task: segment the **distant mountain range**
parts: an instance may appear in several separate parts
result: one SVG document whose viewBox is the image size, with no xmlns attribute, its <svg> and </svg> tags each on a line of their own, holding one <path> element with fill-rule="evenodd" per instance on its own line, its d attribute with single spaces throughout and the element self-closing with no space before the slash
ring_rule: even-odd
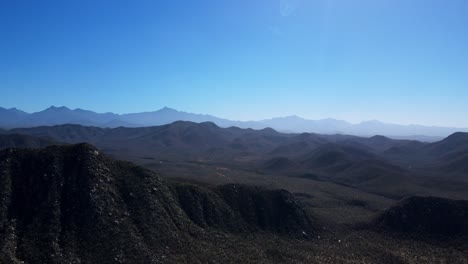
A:
<svg viewBox="0 0 468 264">
<path fill-rule="evenodd" d="M 180 111 L 171 108 L 165 107 L 157 111 L 125 114 L 105 113 L 98 113 L 77 108 L 73 110 L 63 106 L 59 107 L 52 106 L 44 110 L 33 113 L 28 113 L 15 108 L 7 109 L 0 107 L 0 127 L 9 129 L 14 128 L 58 125 L 65 124 L 76 124 L 88 126 L 105 127 L 113 128 L 118 127 L 143 127 L 169 124 L 176 121 L 207 122 L 212 122 L 221 127 L 229 127 L 233 126 L 243 128 L 261 129 L 269 127 L 282 132 L 296 133 L 311 132 L 321 134 L 343 134 L 363 136 L 382 135 L 394 138 L 405 139 L 414 139 L 424 141 L 436 141 L 458 131 L 468 132 L 468 128 L 460 128 L 414 125 L 401 125 L 381 122 L 375 120 L 362 122 L 358 124 L 354 124 L 341 120 L 332 119 L 310 120 L 295 116 L 280 117 L 257 121 L 237 121 L 225 119 L 209 115 L 197 114 Z"/>
<path fill-rule="evenodd" d="M 388 197 L 402 198 L 406 195 L 428 195 L 436 193 L 448 193 L 455 198 L 466 197 L 468 164 L 468 133 L 457 132 L 440 141 L 432 143 L 424 143 L 412 140 L 397 140 L 382 136 L 362 137 L 343 135 L 322 135 L 311 133 L 292 134 L 288 133 L 280 133 L 272 129 L 253 130 L 234 127 L 222 128 L 211 122 L 196 123 L 185 121 L 178 121 L 167 125 L 135 128 L 104 128 L 75 125 L 62 125 L 12 129 L 0 133 L 0 148 L 21 147 L 35 148 L 58 144 L 72 144 L 84 142 L 94 145 L 104 152 L 118 159 L 131 161 L 168 174 L 173 173 L 179 176 L 184 173 L 191 176 L 195 165 L 197 171 L 203 170 L 202 176 L 212 173 L 199 165 L 209 164 L 240 168 L 269 175 L 277 175 L 331 181 Z"/>
</svg>

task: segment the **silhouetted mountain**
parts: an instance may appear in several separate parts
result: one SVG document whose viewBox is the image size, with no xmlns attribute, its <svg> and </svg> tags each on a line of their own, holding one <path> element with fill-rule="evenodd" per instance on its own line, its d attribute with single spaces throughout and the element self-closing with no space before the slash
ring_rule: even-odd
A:
<svg viewBox="0 0 468 264">
<path fill-rule="evenodd" d="M 457 132 L 449 136 L 441 141 L 433 143 L 427 146 L 426 147 L 426 151 L 430 154 L 439 157 L 455 152 L 468 152 L 468 133 L 461 132 Z"/>
<path fill-rule="evenodd" d="M 452 237 L 461 236 L 468 236 L 468 201 L 462 200 L 454 200 L 432 197 L 411 197 L 401 201 L 401 202 L 384 212 L 376 219 L 375 223 L 380 227 L 388 230 L 423 235 L 443 235 Z"/>
<path fill-rule="evenodd" d="M 125 114 L 121 115 L 110 113 L 98 113 L 81 109 L 72 110 L 66 107 L 52 107 L 45 110 L 30 114 L 14 109 L 6 109 L 0 108 L 0 127 L 11 128 L 58 125 L 65 124 L 78 124 L 87 126 L 106 127 L 117 127 L 121 126 L 130 127 L 157 126 L 172 123 L 176 121 L 207 122 L 212 122 L 221 127 L 233 127 L 260 129 L 269 127 L 282 132 L 293 133 L 313 132 L 323 134 L 344 134 L 364 136 L 381 135 L 403 139 L 433 141 L 457 131 L 464 131 L 468 132 L 468 128 L 431 127 L 416 125 L 405 126 L 379 122 L 375 120 L 363 122 L 358 124 L 352 124 L 345 121 L 333 119 L 309 120 L 295 116 L 281 117 L 256 121 L 235 121 L 207 115 L 189 113 L 165 107 L 157 111 L 149 112 Z"/>
<path fill-rule="evenodd" d="M 0 107 L 0 127 L 3 127 L 8 128 L 13 126 L 20 120 L 24 119 L 24 118 L 29 115 L 27 113 L 22 111 L 15 108 L 7 109 Z"/>
<path fill-rule="evenodd" d="M 90 111 L 79 109 L 72 110 L 66 107 L 56 107 L 52 106 L 44 110 L 28 115 L 25 119 L 19 122 L 17 126 L 22 127 L 45 126 L 67 124 L 77 124 L 89 126 L 101 126 L 105 127 L 109 123 L 115 122 L 119 118 L 117 114 L 108 113 L 100 114 Z M 125 125 L 126 123 L 120 121 L 121 125 Z"/>
<path fill-rule="evenodd" d="M 157 111 L 138 113 L 127 114 L 121 115 L 120 119 L 123 121 L 141 126 L 158 126 L 172 123 L 178 121 L 189 121 L 198 123 L 207 122 L 212 122 L 224 127 L 233 125 L 233 122 L 212 116 L 208 115 L 194 114 L 175 110 L 175 109 L 165 107 Z"/>
<path fill-rule="evenodd" d="M 66 125 L 47 127 L 41 127 L 14 129 L 9 132 L 52 138 L 60 142 L 73 143 L 86 142 L 95 144 L 103 149 L 120 154 L 140 156 L 156 156 L 172 154 L 184 157 L 188 155 L 207 155 L 221 159 L 225 156 L 238 152 L 243 152 L 249 149 L 261 153 L 270 151 L 278 142 L 289 136 L 268 129 L 264 130 L 240 129 L 235 127 L 221 128 L 211 122 L 197 123 L 182 121 L 178 121 L 167 125 L 151 127 L 133 128 L 122 127 L 111 129 L 107 128 L 89 127 L 74 125 Z M 224 156 L 219 156 L 221 151 Z"/>
<path fill-rule="evenodd" d="M 463 161 L 463 156 L 468 153 L 468 133 L 461 132 L 457 132 L 440 141 L 428 144 L 424 144 L 416 141 L 402 141 L 399 143 L 394 144 L 394 146 L 381 153 L 381 156 L 386 159 L 407 167 L 415 167 L 426 166 L 437 170 L 442 170 L 448 172 L 464 172 L 462 163 Z"/>
<path fill-rule="evenodd" d="M 177 263 L 181 261 L 188 263 L 235 260 L 243 262 L 243 256 L 231 248 L 219 255 L 220 247 L 230 248 L 230 243 L 244 241 L 243 237 L 233 238 L 226 234 L 246 233 L 252 236 L 257 231 L 299 237 L 313 231 L 311 220 L 289 192 L 282 190 L 268 190 L 240 185 L 230 185 L 210 188 L 174 183 L 169 184 L 150 171 L 126 162 L 114 161 L 104 156 L 95 148 L 86 144 L 58 147 L 49 147 L 41 150 L 9 149 L 0 152 L 0 255 L 0 263 Z"/>
</svg>

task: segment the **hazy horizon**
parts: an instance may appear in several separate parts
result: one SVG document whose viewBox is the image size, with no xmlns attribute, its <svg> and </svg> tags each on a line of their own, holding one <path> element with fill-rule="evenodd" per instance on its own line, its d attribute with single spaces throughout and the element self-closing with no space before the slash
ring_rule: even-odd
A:
<svg viewBox="0 0 468 264">
<path fill-rule="evenodd" d="M 209 116 L 235 122 L 259 122 L 273 120 L 277 119 L 298 118 L 302 120 L 309 121 L 324 121 L 328 120 L 341 121 L 348 123 L 352 125 L 358 125 L 371 122 L 377 122 L 383 124 L 405 126 L 418 126 L 433 127 L 456 128 L 461 129 L 460 132 L 465 131 L 468 127 L 445 126 L 441 126 L 421 124 L 417 124 L 413 123 L 405 124 L 391 122 L 387 122 L 383 120 L 371 119 L 373 120 L 364 120 L 357 122 L 351 122 L 347 120 L 338 119 L 331 117 L 313 119 L 300 116 L 296 115 L 278 116 L 272 116 L 267 118 L 261 119 L 250 119 L 244 120 L 225 118 L 225 117 L 213 115 L 209 113 L 190 112 L 168 106 L 164 106 L 158 109 L 150 110 L 139 112 L 133 112 L 121 113 L 110 111 L 99 112 L 94 110 L 77 107 L 72 108 L 64 105 L 51 105 L 48 107 L 34 111 L 25 111 L 17 107 L 6 107 L 0 106 L 2 108 L 9 110 L 15 109 L 31 114 L 38 113 L 46 110 L 50 108 L 60 108 L 64 107 L 72 111 L 76 110 L 80 110 L 91 111 L 98 114 L 106 114 L 108 113 L 120 115 L 134 114 L 151 113 L 157 112 L 166 109 L 168 109 L 182 113 L 194 114 L 195 115 Z M 180 120 L 183 121 L 191 121 L 189 120 Z M 211 121 L 204 121 L 207 122 L 213 122 Z M 425 135 L 422 132 L 421 135 Z"/>
<path fill-rule="evenodd" d="M 356 124 L 370 119 L 387 123 L 453 127 L 468 127 L 468 49 L 467 16 L 468 2 L 460 0 L 447 1 L 355 1 L 347 3 L 327 0 L 307 1 L 301 0 L 220 2 L 216 1 L 180 1 L 162 2 L 146 0 L 131 4 L 125 1 L 50 1 L 46 4 L 34 1 L 7 1 L 0 4 L 0 32 L 4 41 L 0 42 L 0 105 L 7 108 L 14 107 L 29 112 L 40 111 L 52 105 L 86 109 L 98 112 L 131 113 L 157 110 L 165 106 L 186 112 L 206 114 L 233 120 L 256 120 L 295 115 L 312 120 L 332 118 Z"/>
</svg>

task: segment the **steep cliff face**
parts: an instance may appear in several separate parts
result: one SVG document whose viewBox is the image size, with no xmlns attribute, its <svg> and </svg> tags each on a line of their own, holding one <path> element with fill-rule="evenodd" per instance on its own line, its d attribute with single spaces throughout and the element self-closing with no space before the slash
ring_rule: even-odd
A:
<svg viewBox="0 0 468 264">
<path fill-rule="evenodd" d="M 239 185 L 231 185 L 212 188 L 181 184 L 168 184 L 152 172 L 126 162 L 114 161 L 100 154 L 96 148 L 86 144 L 68 146 L 55 146 L 37 150 L 9 149 L 0 152 L 0 263 L 92 263 L 150 263 L 179 261 L 199 247 L 197 240 L 210 241 L 211 232 L 236 233 L 257 231 L 296 236 L 300 236 L 303 232 L 312 232 L 311 220 L 288 192 L 280 190 L 267 190 Z"/>
</svg>

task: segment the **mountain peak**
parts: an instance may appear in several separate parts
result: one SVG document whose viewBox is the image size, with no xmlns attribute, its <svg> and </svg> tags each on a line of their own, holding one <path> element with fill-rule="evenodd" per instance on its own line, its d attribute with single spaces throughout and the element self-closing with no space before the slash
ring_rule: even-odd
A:
<svg viewBox="0 0 468 264">
<path fill-rule="evenodd" d="M 70 109 L 64 106 L 57 107 L 53 105 L 51 106 L 44 111 L 61 111 L 70 110 Z"/>
<path fill-rule="evenodd" d="M 391 140 L 391 139 L 385 136 L 381 135 L 375 135 L 371 137 L 370 138 L 370 139 L 384 141 Z"/>
<path fill-rule="evenodd" d="M 304 119 L 296 115 L 289 115 L 291 116 L 286 116 L 277 118 L 273 118 L 273 119 L 277 119 L 292 120 L 304 120 Z"/>
<path fill-rule="evenodd" d="M 218 128 L 220 127 L 213 122 L 207 121 L 205 122 L 203 122 L 199 123 L 199 126 L 207 128 Z"/>
<path fill-rule="evenodd" d="M 72 111 L 79 111 L 88 112 L 91 110 L 87 110 L 80 108 L 76 108 Z"/>
<path fill-rule="evenodd" d="M 272 134 L 277 134 L 278 132 L 272 128 L 268 127 L 261 129 L 260 131 Z"/>
<path fill-rule="evenodd" d="M 159 110 L 159 111 L 170 112 L 178 112 L 177 110 L 166 106 L 164 106 L 164 107 Z"/>
<path fill-rule="evenodd" d="M 444 141 L 467 141 L 468 143 L 468 133 L 466 132 L 455 132 L 444 139 Z"/>
<path fill-rule="evenodd" d="M 19 110 L 15 107 L 10 108 L 6 108 L 0 107 L 1 112 L 2 111 L 17 112 L 24 112 L 20 110 Z"/>
</svg>

